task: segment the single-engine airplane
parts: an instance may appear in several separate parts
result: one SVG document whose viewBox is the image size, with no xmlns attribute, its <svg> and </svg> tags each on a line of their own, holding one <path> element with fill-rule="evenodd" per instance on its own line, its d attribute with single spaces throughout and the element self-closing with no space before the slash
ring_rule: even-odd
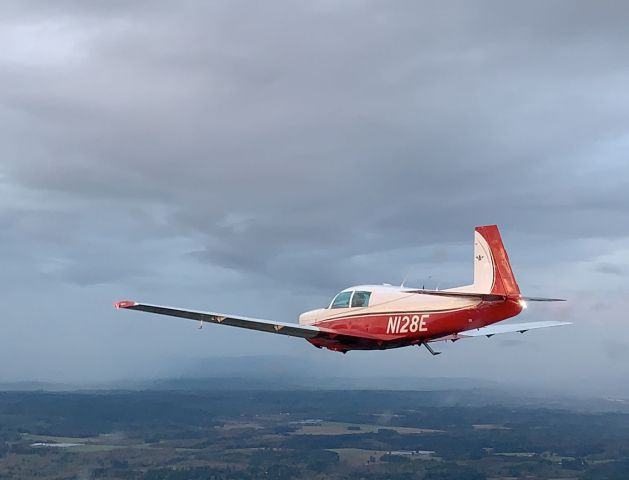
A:
<svg viewBox="0 0 629 480">
<path fill-rule="evenodd" d="M 298 324 L 273 321 L 220 313 L 196 311 L 127 301 L 115 302 L 114 307 L 198 320 L 201 326 L 207 322 L 302 338 L 316 347 L 344 353 L 351 350 L 381 350 L 415 345 L 426 347 L 431 354 L 438 355 L 429 344 L 440 341 L 449 341 L 513 332 L 519 332 L 548 327 L 567 325 L 572 322 L 546 321 L 511 324 L 496 324 L 517 315 L 527 307 L 527 302 L 552 302 L 565 300 L 553 298 L 527 297 L 521 295 L 497 226 L 491 225 L 476 227 L 474 246 L 474 281 L 472 285 L 442 290 L 434 290 L 382 285 L 364 285 L 347 288 L 336 295 L 327 307 L 306 312 L 300 315 Z"/>
</svg>

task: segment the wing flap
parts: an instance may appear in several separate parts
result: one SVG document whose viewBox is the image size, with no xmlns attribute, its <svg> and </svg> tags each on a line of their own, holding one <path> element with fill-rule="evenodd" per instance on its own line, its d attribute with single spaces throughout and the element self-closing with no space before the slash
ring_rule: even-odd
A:
<svg viewBox="0 0 629 480">
<path fill-rule="evenodd" d="M 315 326 L 303 325 L 237 316 L 211 312 L 206 312 L 140 303 L 132 301 L 122 301 L 114 304 L 115 308 L 143 311 L 145 312 L 194 320 L 204 322 L 226 325 L 271 333 L 284 335 L 308 339 L 323 335 L 335 333 Z"/>
</svg>

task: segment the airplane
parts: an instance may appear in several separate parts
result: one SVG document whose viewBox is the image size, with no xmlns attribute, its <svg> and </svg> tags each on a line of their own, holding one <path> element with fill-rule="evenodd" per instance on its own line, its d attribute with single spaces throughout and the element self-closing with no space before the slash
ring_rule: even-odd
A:
<svg viewBox="0 0 629 480">
<path fill-rule="evenodd" d="M 206 312 L 154 305 L 127 300 L 114 303 L 115 308 L 141 311 L 196 320 L 201 328 L 204 322 L 255 330 L 305 339 L 316 347 L 343 353 L 353 350 L 382 350 L 410 346 L 424 346 L 433 355 L 439 355 L 429 344 L 436 342 L 451 341 L 514 332 L 523 333 L 528 330 L 567 325 L 572 322 L 548 321 L 497 324 L 521 313 L 527 306 L 527 302 L 556 302 L 564 299 L 522 296 L 515 278 L 497 225 L 475 227 L 474 250 L 474 274 L 473 285 L 441 290 L 388 285 L 361 285 L 344 289 L 335 296 L 327 307 L 305 312 L 299 316 L 299 324 L 280 322 L 212 312 Z"/>
</svg>

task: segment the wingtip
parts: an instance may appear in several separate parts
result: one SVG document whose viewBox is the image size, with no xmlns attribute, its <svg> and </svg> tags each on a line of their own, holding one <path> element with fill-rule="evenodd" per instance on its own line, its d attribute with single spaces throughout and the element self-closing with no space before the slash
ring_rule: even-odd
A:
<svg viewBox="0 0 629 480">
<path fill-rule="evenodd" d="M 137 302 L 129 300 L 122 300 L 124 301 L 119 301 L 114 303 L 114 308 L 118 309 L 125 308 L 129 308 L 133 307 L 137 305 Z"/>
</svg>

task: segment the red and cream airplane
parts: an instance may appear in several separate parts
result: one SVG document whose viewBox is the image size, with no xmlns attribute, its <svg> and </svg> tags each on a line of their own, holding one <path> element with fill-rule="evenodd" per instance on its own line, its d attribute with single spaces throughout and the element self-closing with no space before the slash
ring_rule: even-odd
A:
<svg viewBox="0 0 629 480">
<path fill-rule="evenodd" d="M 429 344 L 434 342 L 495 335 L 570 324 L 570 322 L 549 321 L 512 324 L 497 324 L 519 314 L 527 305 L 527 301 L 564 301 L 560 299 L 521 296 L 497 225 L 476 227 L 474 246 L 474 281 L 472 285 L 442 290 L 432 290 L 382 285 L 366 285 L 351 287 L 339 292 L 327 307 L 303 313 L 299 318 L 299 324 L 272 321 L 219 313 L 196 311 L 125 301 L 115 303 L 114 307 L 191 319 L 199 321 L 226 325 L 283 335 L 304 338 L 314 346 L 344 353 L 350 350 L 381 350 L 414 345 L 426 347 L 433 355 L 437 354 Z"/>
</svg>

